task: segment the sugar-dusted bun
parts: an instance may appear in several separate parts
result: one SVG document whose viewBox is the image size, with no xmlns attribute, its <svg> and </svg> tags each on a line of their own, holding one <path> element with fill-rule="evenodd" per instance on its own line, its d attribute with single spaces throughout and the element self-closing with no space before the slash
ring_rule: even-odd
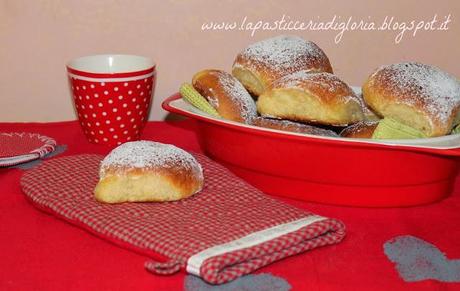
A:
<svg viewBox="0 0 460 291">
<path fill-rule="evenodd" d="M 100 167 L 100 179 L 94 191 L 96 199 L 101 202 L 111 203 L 132 202 L 163 201 L 173 201 L 188 197 L 201 190 L 203 185 L 203 174 L 201 166 L 192 155 L 172 145 L 148 141 L 137 141 L 125 143 L 116 148 L 102 160 Z"/>
<path fill-rule="evenodd" d="M 253 95 L 258 96 L 267 90 L 270 84 L 274 81 L 284 76 L 297 71 L 306 70 L 314 72 L 327 72 L 332 73 L 332 68 L 328 58 L 324 52 L 314 43 L 295 36 L 286 36 L 282 35 L 264 40 L 251 45 L 237 55 L 233 65 L 232 73 Z"/>
<path fill-rule="evenodd" d="M 311 73 L 307 71 L 299 71 L 283 77 L 273 83 L 267 91 L 258 98 L 257 105 L 258 111 L 262 116 L 279 118 L 297 121 L 317 123 L 327 125 L 344 126 L 361 121 L 364 117 L 359 100 L 349 86 L 334 75 L 329 73 Z"/>
<path fill-rule="evenodd" d="M 409 62 L 383 66 L 377 69 L 368 79 L 363 86 L 363 95 L 367 104 L 381 116 L 391 118 L 401 123 L 412 127 L 422 132 L 428 137 L 439 136 L 449 134 L 453 127 L 460 122 L 460 83 L 455 77 L 435 67 L 419 63 Z"/>
<path fill-rule="evenodd" d="M 239 81 L 229 73 L 219 70 L 204 70 L 197 73 L 193 76 L 192 83 L 193 87 L 202 95 L 207 99 L 210 104 L 214 107 L 221 117 L 234 121 L 245 123 L 248 123 L 257 115 L 255 102 L 251 96 Z"/>
<path fill-rule="evenodd" d="M 275 119 L 260 117 L 254 119 L 252 124 L 256 126 L 284 131 L 307 134 L 334 137 L 339 137 L 334 131 L 314 126 L 301 123 L 284 120 Z"/>
<path fill-rule="evenodd" d="M 340 136 L 350 138 L 372 138 L 372 136 L 378 124 L 378 121 L 362 121 L 347 127 L 340 132 Z"/>
<path fill-rule="evenodd" d="M 358 93 L 354 95 L 357 97 L 361 107 L 362 111 L 364 115 L 364 121 L 377 121 L 381 119 L 366 103 L 363 97 L 362 93 Z"/>
</svg>

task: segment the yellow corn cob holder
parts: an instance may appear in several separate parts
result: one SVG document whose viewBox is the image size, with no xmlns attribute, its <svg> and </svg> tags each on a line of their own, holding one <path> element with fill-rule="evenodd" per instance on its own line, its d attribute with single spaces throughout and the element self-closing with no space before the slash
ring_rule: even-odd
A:
<svg viewBox="0 0 460 291">
<path fill-rule="evenodd" d="M 214 116 L 219 117 L 218 113 L 198 91 L 194 89 L 194 88 L 191 84 L 187 83 L 183 83 L 181 86 L 179 91 L 183 98 L 195 107 L 205 112 Z"/>
</svg>

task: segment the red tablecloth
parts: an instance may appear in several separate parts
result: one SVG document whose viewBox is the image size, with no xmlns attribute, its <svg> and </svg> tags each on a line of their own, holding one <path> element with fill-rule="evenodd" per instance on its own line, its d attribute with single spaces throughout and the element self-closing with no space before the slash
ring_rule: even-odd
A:
<svg viewBox="0 0 460 291">
<path fill-rule="evenodd" d="M 183 290 L 186 273 L 169 276 L 154 276 L 142 268 L 146 258 L 108 243 L 62 221 L 39 211 L 27 202 L 19 186 L 19 179 L 24 169 L 4 169 L 0 170 L 0 290 Z M 257 273 L 267 273 L 285 279 L 294 290 L 434 290 L 460 290 L 460 283 L 448 283 L 431 280 L 416 282 L 405 282 L 398 273 L 394 265 L 385 255 L 383 247 L 384 243 L 399 235 L 412 235 L 435 245 L 451 259 L 460 259 L 460 179 L 452 196 L 438 203 L 426 206 L 398 209 L 370 209 L 330 206 L 283 199 L 289 203 L 325 216 L 338 218 L 347 225 L 347 236 L 342 243 L 289 258 L 261 269 Z M 76 121 L 44 124 L 30 123 L 0 123 L 0 132 L 24 131 L 35 132 L 55 138 L 58 144 L 68 146 L 67 150 L 59 156 L 83 153 L 95 153 L 106 154 L 109 148 L 89 144 L 85 139 Z M 144 131 L 143 138 L 176 145 L 187 150 L 200 151 L 194 131 L 195 124 L 190 120 L 176 123 L 150 122 Z"/>
</svg>

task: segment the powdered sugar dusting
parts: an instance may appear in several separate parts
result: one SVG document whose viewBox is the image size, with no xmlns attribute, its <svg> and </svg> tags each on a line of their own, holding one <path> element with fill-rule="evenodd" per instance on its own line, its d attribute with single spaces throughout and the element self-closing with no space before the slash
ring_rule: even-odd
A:
<svg viewBox="0 0 460 291">
<path fill-rule="evenodd" d="M 235 104 L 239 107 L 241 114 L 243 118 L 246 122 L 250 122 L 253 118 L 257 116 L 257 111 L 255 102 L 251 96 L 240 82 L 236 78 L 231 75 L 227 73 L 218 74 L 219 82 L 222 86 L 225 92 L 227 92 L 229 96 Z"/>
<path fill-rule="evenodd" d="M 327 66 L 330 66 L 329 61 L 324 53 L 315 43 L 308 41 L 296 36 L 290 36 L 282 35 L 276 37 L 264 40 L 253 44 L 246 48 L 241 54 L 246 58 L 263 64 L 275 70 L 292 72 L 307 68 L 308 67 L 313 68 L 327 61 Z"/>
<path fill-rule="evenodd" d="M 361 103 L 359 99 L 354 93 L 352 89 L 345 83 L 336 76 L 332 74 L 323 72 L 321 73 L 313 73 L 308 70 L 301 70 L 303 71 L 298 71 L 285 76 L 274 82 L 273 87 L 276 88 L 297 88 L 301 90 L 305 87 L 302 85 L 306 82 L 313 83 L 327 91 L 333 93 L 345 92 L 349 93 L 344 96 L 340 96 L 347 102 L 352 100 L 359 103 Z"/>
<path fill-rule="evenodd" d="M 297 87 L 301 85 L 306 80 L 313 83 L 317 83 L 317 84 L 331 92 L 334 92 L 338 87 L 342 86 L 343 82 L 334 75 L 327 73 L 313 73 L 308 70 L 302 70 L 290 74 L 285 76 L 275 83 L 279 84 L 283 84 L 283 86 L 288 87 Z"/>
<path fill-rule="evenodd" d="M 408 62 L 404 63 L 394 64 L 380 67 L 373 75 L 378 83 L 380 79 L 390 92 L 397 92 L 401 96 L 411 96 L 407 98 L 401 98 L 406 104 L 422 106 L 427 112 L 436 117 L 442 122 L 448 122 L 452 114 L 460 105 L 460 83 L 455 77 L 443 71 L 436 67 L 414 62 Z"/>
<path fill-rule="evenodd" d="M 100 168 L 100 178 L 104 177 L 106 172 L 109 167 L 114 167 L 140 169 L 149 169 L 159 167 L 169 168 L 177 166 L 182 167 L 188 170 L 191 170 L 200 177 L 203 175 L 201 166 L 192 155 L 181 149 L 172 145 L 149 141 L 136 141 L 124 143 L 113 150 L 102 160 Z"/>
</svg>

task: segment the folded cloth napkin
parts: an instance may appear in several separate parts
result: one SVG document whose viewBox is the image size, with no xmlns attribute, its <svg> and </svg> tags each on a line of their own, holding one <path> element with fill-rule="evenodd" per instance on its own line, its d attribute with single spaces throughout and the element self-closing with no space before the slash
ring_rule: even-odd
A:
<svg viewBox="0 0 460 291">
<path fill-rule="evenodd" d="M 152 203 L 125 203 L 116 205 L 99 203 L 94 199 L 93 190 L 98 180 L 99 164 L 103 157 L 98 155 L 84 155 L 70 156 L 51 160 L 32 170 L 27 171 L 20 180 L 23 191 L 34 205 L 110 241 L 144 254 L 154 259 L 145 263 L 146 269 L 156 274 L 171 274 L 183 269 L 213 284 L 225 283 L 280 259 L 318 247 L 338 243 L 345 236 L 345 227 L 340 221 L 316 215 L 281 202 L 264 194 L 234 175 L 230 171 L 201 154 L 193 154 L 203 167 L 205 182 L 203 190 L 189 198 L 174 202 Z"/>
<path fill-rule="evenodd" d="M 0 167 L 11 166 L 31 161 L 42 157 L 55 150 L 56 143 L 54 139 L 35 133 L 26 133 L 24 132 L 20 133 L 14 132 L 10 133 L 0 132 Z"/>
</svg>

